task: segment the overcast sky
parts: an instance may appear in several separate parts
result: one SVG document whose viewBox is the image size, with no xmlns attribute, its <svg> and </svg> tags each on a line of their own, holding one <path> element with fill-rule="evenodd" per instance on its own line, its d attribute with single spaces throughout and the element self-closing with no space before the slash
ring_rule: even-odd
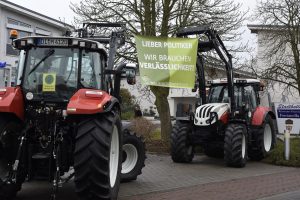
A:
<svg viewBox="0 0 300 200">
<path fill-rule="evenodd" d="M 18 4 L 24 7 L 28 8 L 56 19 L 65 19 L 65 22 L 70 23 L 74 22 L 73 21 L 74 14 L 69 7 L 69 6 L 71 2 L 76 3 L 78 3 L 82 0 L 48 0 L 50 1 L 42 0 L 8 0 L 14 3 Z M 234 0 L 239 3 L 243 4 L 242 9 L 247 10 L 249 7 L 250 11 L 250 12 L 255 9 L 256 4 L 256 0 Z"/>
<path fill-rule="evenodd" d="M 78 3 L 82 0 L 8 0 L 10 1 L 17 4 L 35 11 L 56 19 L 59 19 L 66 22 L 66 23 L 73 24 L 74 14 L 69 7 L 69 6 L 71 2 L 76 3 Z M 256 0 L 236 0 L 234 1 L 238 2 L 242 4 L 242 9 L 245 10 L 249 9 L 249 14 L 253 13 L 254 10 L 256 6 Z M 250 35 L 250 30 L 248 30 L 245 26 L 243 29 L 245 32 L 243 36 L 243 43 L 248 42 L 246 41 L 251 41 L 252 45 L 250 45 L 254 47 L 257 46 L 253 44 L 253 41 L 257 41 L 254 39 L 256 39 L 255 35 L 251 34 Z M 249 23 L 254 23 L 246 21 L 245 25 Z"/>
</svg>

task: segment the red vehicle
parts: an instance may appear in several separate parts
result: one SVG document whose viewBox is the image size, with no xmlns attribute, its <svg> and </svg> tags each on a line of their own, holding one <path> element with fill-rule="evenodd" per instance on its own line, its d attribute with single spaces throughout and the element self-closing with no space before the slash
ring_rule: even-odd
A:
<svg viewBox="0 0 300 200">
<path fill-rule="evenodd" d="M 17 86 L 0 89 L 0 200 L 13 200 L 25 180 L 43 179 L 53 182 L 53 190 L 52 199 L 55 199 L 58 187 L 63 183 L 74 177 L 76 191 L 80 199 L 117 199 L 121 175 L 125 180 L 133 180 L 141 171 L 145 158 L 144 144 L 134 135 L 127 132 L 123 136 L 127 143 L 126 149 L 122 152 L 123 138 L 122 124 L 120 119 L 121 111 L 119 92 L 121 79 L 126 78 L 129 84 L 135 84 L 135 65 L 124 63 L 114 66 L 116 49 L 124 44 L 124 37 L 125 25 L 114 23 L 86 23 L 79 32 L 79 37 L 44 37 L 36 36 L 20 38 L 13 41 L 13 46 L 20 51 L 17 82 Z M 96 37 L 97 30 L 110 28 L 114 29 L 108 37 Z M 103 45 L 110 43 L 109 55 Z M 65 177 L 72 167 L 73 171 L 70 176 Z M 136 151 L 136 143 L 140 145 Z M 121 174 L 122 162 L 124 163 L 123 168 Z M 126 157 L 122 159 L 123 153 Z M 138 169 L 134 166 L 138 165 Z"/>
<path fill-rule="evenodd" d="M 227 50 L 216 31 L 208 26 L 203 26 L 199 27 L 189 27 L 181 29 L 177 35 L 181 37 L 192 35 L 199 35 L 197 70 L 197 79 L 196 90 L 199 86 L 199 102 L 194 113 L 180 113 L 172 132 L 171 139 L 171 154 L 174 162 L 191 162 L 194 155 L 194 146 L 201 145 L 206 155 L 214 157 L 224 157 L 225 165 L 236 167 L 245 167 L 248 157 L 255 160 L 260 160 L 266 156 L 274 146 L 276 140 L 275 121 L 275 116 L 270 107 L 265 107 L 260 104 L 260 100 L 259 91 L 263 88 L 258 79 L 241 79 L 233 77 L 232 57 Z M 227 76 L 227 78 L 205 82 L 204 67 L 205 52 L 214 51 L 224 64 Z M 208 99 L 205 92 L 208 86 L 209 88 Z"/>
</svg>

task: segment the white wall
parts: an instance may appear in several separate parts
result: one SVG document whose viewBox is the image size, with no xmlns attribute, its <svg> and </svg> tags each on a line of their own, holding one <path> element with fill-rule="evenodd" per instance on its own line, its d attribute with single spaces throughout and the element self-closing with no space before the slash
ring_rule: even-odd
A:
<svg viewBox="0 0 300 200">
<path fill-rule="evenodd" d="M 44 29 L 50 32 L 51 32 L 51 36 L 58 36 L 63 34 L 63 31 L 61 30 L 57 27 L 43 21 L 32 18 L 29 17 L 13 11 L 0 7 L 0 19 L 1 17 L 0 24 L 0 62 L 6 62 L 8 65 L 7 69 L 8 67 L 10 70 L 10 66 L 16 66 L 16 62 L 19 58 L 16 56 L 10 55 L 6 55 L 6 47 L 8 34 L 7 27 L 12 25 L 7 24 L 7 18 L 11 18 L 15 20 L 23 22 L 31 25 L 31 28 L 26 28 L 19 26 L 15 28 L 26 31 L 31 33 L 31 35 L 34 35 L 37 27 L 40 28 Z M 4 81 L 1 75 L 3 74 L 3 70 L 4 69 L 0 70 L 0 87 L 4 87 Z M 8 78 L 10 79 L 11 74 L 10 72 L 10 76 Z"/>
<path fill-rule="evenodd" d="M 144 111 L 144 109 L 148 109 L 148 112 L 150 107 L 150 106 L 154 107 L 155 97 L 151 91 L 147 87 L 142 85 L 140 81 L 140 76 L 137 76 L 136 78 L 136 82 L 138 82 L 134 85 L 131 85 L 127 84 L 126 79 L 121 81 L 121 88 L 125 88 L 128 89 L 131 94 L 135 96 L 137 101 L 140 106 L 141 110 Z"/>
<path fill-rule="evenodd" d="M 268 60 L 267 51 L 277 45 L 279 44 L 275 42 L 270 40 L 266 40 L 266 36 L 268 32 L 265 31 L 267 30 L 262 30 L 257 32 L 257 45 L 258 43 L 257 52 L 257 65 L 258 69 L 264 69 L 265 69 L 273 64 L 275 60 L 274 59 Z M 294 89 L 286 90 L 284 85 L 283 85 L 279 83 L 272 82 L 267 89 L 268 89 L 269 92 L 271 97 L 271 101 L 274 102 L 300 102 L 300 99 L 298 91 Z M 283 55 L 291 55 L 291 47 L 290 49 L 288 45 L 286 45 L 285 52 Z M 274 56 L 280 56 L 283 54 L 279 53 L 277 55 L 275 54 Z"/>
</svg>

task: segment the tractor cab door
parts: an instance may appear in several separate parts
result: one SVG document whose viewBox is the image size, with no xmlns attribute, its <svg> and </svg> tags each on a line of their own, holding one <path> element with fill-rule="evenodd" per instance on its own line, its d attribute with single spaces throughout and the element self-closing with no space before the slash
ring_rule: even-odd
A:
<svg viewBox="0 0 300 200">
<path fill-rule="evenodd" d="M 243 110 L 245 115 L 247 115 L 244 117 L 251 119 L 254 112 L 258 105 L 257 98 L 257 93 L 252 85 L 247 85 L 243 87 Z"/>
</svg>

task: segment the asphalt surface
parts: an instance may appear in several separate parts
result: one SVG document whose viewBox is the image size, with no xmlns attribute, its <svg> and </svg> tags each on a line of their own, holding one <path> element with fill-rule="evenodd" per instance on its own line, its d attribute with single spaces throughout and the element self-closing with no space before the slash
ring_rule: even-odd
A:
<svg viewBox="0 0 300 200">
<path fill-rule="evenodd" d="M 300 168 L 283 167 L 270 165 L 259 162 L 248 162 L 246 168 L 233 168 L 225 167 L 222 159 L 214 159 L 203 156 L 197 156 L 191 164 L 179 164 L 173 163 L 168 155 L 148 155 L 146 166 L 143 170 L 143 174 L 139 176 L 137 180 L 129 183 L 122 183 L 119 194 L 119 200 L 166 200 L 170 199 L 175 200 L 203 199 L 208 200 L 220 199 L 224 200 L 245 199 L 278 200 L 296 200 L 300 199 Z M 33 200 L 50 199 L 51 187 L 50 183 L 38 181 L 23 184 L 23 190 L 18 193 L 17 200 Z M 74 191 L 74 185 L 71 180 L 70 183 L 65 184 L 59 191 L 57 200 L 63 200 L 67 199 L 78 200 Z"/>
</svg>

